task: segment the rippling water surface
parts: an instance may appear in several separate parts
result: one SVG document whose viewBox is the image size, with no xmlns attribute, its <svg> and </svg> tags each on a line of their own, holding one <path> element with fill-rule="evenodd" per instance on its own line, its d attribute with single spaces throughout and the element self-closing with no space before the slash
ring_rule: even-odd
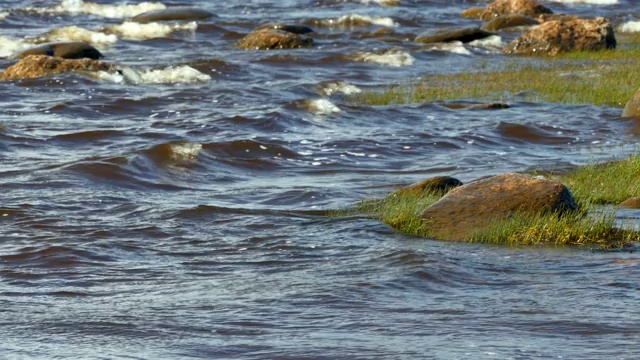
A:
<svg viewBox="0 0 640 360">
<path fill-rule="evenodd" d="M 486 5 L 486 1 L 403 0 L 391 7 L 380 1 L 313 0 L 188 2 L 218 15 L 196 23 L 132 25 L 125 19 L 147 9 L 186 4 L 172 0 L 135 6 L 135 1 L 41 1 L 4 0 L 0 5 L 0 68 L 13 64 L 12 55 L 36 42 L 76 39 L 92 42 L 113 62 L 131 67 L 129 76 L 68 74 L 38 79 L 0 83 L 0 185 L 0 358 L 220 358 L 287 359 L 386 358 L 527 359 L 532 358 L 631 359 L 640 357 L 640 258 L 637 253 L 603 253 L 565 249 L 514 249 L 432 241 L 404 236 L 377 222 L 368 219 L 327 217 L 326 213 L 433 175 L 453 175 L 464 181 L 501 172 L 561 168 L 633 153 L 638 137 L 637 123 L 619 118 L 621 108 L 544 103 L 529 94 L 503 94 L 511 109 L 496 111 L 460 111 L 434 103 L 376 107 L 356 105 L 346 97 L 359 91 L 406 83 L 431 74 L 470 70 L 506 63 L 499 49 L 517 34 L 506 33 L 483 42 L 423 48 L 411 41 L 421 31 L 439 27 L 478 25 L 458 15 L 468 7 Z M 254 28 L 269 21 L 313 26 L 316 48 L 260 52 L 235 49 L 233 43 Z M 542 2 L 557 12 L 612 18 L 616 26 L 640 18 L 640 10 L 633 0 L 591 1 Z M 622 217 L 637 220 L 640 215 L 629 210 Z"/>
</svg>

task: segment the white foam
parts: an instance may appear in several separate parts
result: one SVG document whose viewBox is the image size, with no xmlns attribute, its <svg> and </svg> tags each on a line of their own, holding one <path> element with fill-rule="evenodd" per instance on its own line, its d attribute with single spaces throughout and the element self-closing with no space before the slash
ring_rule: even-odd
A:
<svg viewBox="0 0 640 360">
<path fill-rule="evenodd" d="M 128 22 L 107 28 L 108 31 L 116 34 L 122 38 L 130 40 L 141 40 L 166 37 L 174 32 L 183 31 L 187 31 L 194 32 L 197 28 L 197 22 L 191 22 L 184 24 L 166 24 L 153 22 L 144 24 L 133 22 Z"/>
<path fill-rule="evenodd" d="M 52 30 L 36 39 L 39 42 L 73 41 L 80 41 L 92 44 L 97 46 L 102 45 L 111 45 L 116 43 L 118 39 L 116 35 L 103 33 L 82 28 L 75 26 L 70 26 Z"/>
<path fill-rule="evenodd" d="M 306 102 L 308 110 L 318 115 L 327 115 L 335 113 L 341 112 L 340 108 L 330 101 L 326 99 L 313 99 Z"/>
<path fill-rule="evenodd" d="M 416 59 L 408 53 L 403 51 L 395 50 L 390 50 L 382 53 L 360 53 L 355 55 L 354 60 L 396 67 L 409 66 L 413 64 Z"/>
<path fill-rule="evenodd" d="M 210 76 L 199 71 L 191 67 L 186 66 L 170 67 L 162 69 L 140 70 L 126 67 L 121 69 L 120 73 L 117 73 L 101 71 L 96 74 L 98 78 L 104 80 L 117 83 L 146 84 L 179 84 L 205 82 L 212 80 Z"/>
<path fill-rule="evenodd" d="M 451 41 L 453 42 L 441 43 L 436 43 L 429 47 L 430 50 L 444 51 L 462 55 L 472 55 L 471 51 L 466 48 L 462 42 L 458 41 Z"/>
<path fill-rule="evenodd" d="M 336 27 L 349 27 L 364 26 L 375 25 L 389 27 L 397 27 L 398 25 L 394 20 L 388 17 L 373 17 L 364 15 L 354 14 L 350 14 L 334 19 L 324 19 L 319 22 L 325 26 Z"/>
<path fill-rule="evenodd" d="M 552 1 L 560 3 L 569 4 L 585 4 L 604 5 L 610 5 L 619 4 L 619 0 L 552 0 Z"/>
<path fill-rule="evenodd" d="M 9 12 L 5 11 L 1 12 L 0 13 L 0 20 L 2 20 L 6 18 L 9 14 Z"/>
<path fill-rule="evenodd" d="M 198 155 L 203 148 L 202 144 L 198 143 L 184 142 L 174 143 L 170 144 L 170 148 L 171 152 L 170 156 L 172 160 L 179 161 L 185 161 L 194 160 Z"/>
<path fill-rule="evenodd" d="M 618 31 L 623 32 L 640 32 L 640 21 L 630 21 L 621 25 L 618 29 Z"/>
<path fill-rule="evenodd" d="M 502 40 L 501 36 L 496 35 L 492 35 L 483 39 L 480 39 L 469 42 L 468 46 L 483 48 L 491 50 L 499 50 L 503 49 L 506 45 Z"/>
<path fill-rule="evenodd" d="M 38 9 L 30 9 L 37 11 L 47 13 L 60 13 L 83 14 L 87 14 L 111 18 L 121 18 L 132 17 L 148 11 L 165 9 L 167 7 L 163 4 L 158 2 L 144 2 L 130 5 L 126 4 L 120 5 L 106 5 L 89 2 L 85 2 L 82 0 L 63 0 L 60 4 L 52 8 Z"/>
<path fill-rule="evenodd" d="M 398 5 L 400 2 L 400 0 L 360 0 L 358 1 L 365 4 L 369 4 L 373 3 L 381 5 L 388 6 Z"/>
<path fill-rule="evenodd" d="M 360 93 L 361 89 L 356 86 L 343 81 L 338 81 L 336 82 L 332 82 L 324 84 L 321 90 L 322 93 L 327 96 L 330 96 L 335 93 L 341 93 L 346 95 L 350 95 Z"/>
<path fill-rule="evenodd" d="M 28 43 L 21 40 L 9 38 L 9 37 L 0 36 L 0 57 L 10 57 L 15 55 L 29 48 L 33 47 L 33 44 Z"/>
</svg>

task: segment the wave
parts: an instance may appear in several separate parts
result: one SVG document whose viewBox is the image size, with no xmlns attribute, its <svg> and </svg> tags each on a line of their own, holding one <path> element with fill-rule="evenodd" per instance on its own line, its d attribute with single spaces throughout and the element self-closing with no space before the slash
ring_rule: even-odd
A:
<svg viewBox="0 0 640 360">
<path fill-rule="evenodd" d="M 50 8 L 27 8 L 26 11 L 35 11 L 39 13 L 48 13 L 59 14 L 63 13 L 74 14 L 85 14 L 99 16 L 109 18 L 123 18 L 132 17 L 145 12 L 155 10 L 161 10 L 167 8 L 164 4 L 157 2 L 144 2 L 130 5 L 126 4 L 122 5 L 111 5 L 99 4 L 91 2 L 85 2 L 82 0 L 63 0 L 60 4 Z"/>
<path fill-rule="evenodd" d="M 111 72 L 101 71 L 94 74 L 98 79 L 116 83 L 127 83 L 139 85 L 144 84 L 175 84 L 198 83 L 208 82 L 212 77 L 199 71 L 189 66 L 183 65 L 174 67 L 172 66 L 161 69 L 154 69 L 140 70 L 127 67 L 121 68 L 119 72 Z"/>
<path fill-rule="evenodd" d="M 96 46 L 105 45 L 112 45 L 116 43 L 118 39 L 117 35 L 110 34 L 106 34 L 102 32 L 94 31 L 75 26 L 70 26 L 52 30 L 33 39 L 34 43 L 60 42 L 63 41 L 79 41 L 91 44 Z"/>
<path fill-rule="evenodd" d="M 619 4 L 619 0 L 552 0 L 550 1 L 566 4 L 584 4 L 603 5 L 612 5 Z"/>
<path fill-rule="evenodd" d="M 415 58 L 408 53 L 403 51 L 397 50 L 390 50 L 380 53 L 371 53 L 367 52 L 356 54 L 353 58 L 354 60 L 396 67 L 410 66 L 415 62 Z"/>
<path fill-rule="evenodd" d="M 301 107 L 317 115 L 328 115 L 341 112 L 342 110 L 337 106 L 329 100 L 325 99 L 308 99 L 301 102 Z"/>
<path fill-rule="evenodd" d="M 391 6 L 398 5 L 400 2 L 400 0 L 358 0 L 358 2 L 366 4 L 370 4 L 372 3 L 381 5 L 386 6 Z"/>
<path fill-rule="evenodd" d="M 389 27 L 397 27 L 398 25 L 394 20 L 388 17 L 374 17 L 356 14 L 349 14 L 351 15 L 346 15 L 339 18 L 319 19 L 311 21 L 312 24 L 317 26 L 332 27 L 357 27 L 375 25 Z"/>
<path fill-rule="evenodd" d="M 320 92 L 326 96 L 330 96 L 337 93 L 341 93 L 346 95 L 350 95 L 360 93 L 361 89 L 356 86 L 343 81 L 337 81 L 333 82 L 328 82 L 320 84 Z"/>
<path fill-rule="evenodd" d="M 0 36 L 0 57 L 10 57 L 15 55 L 33 46 L 33 44 L 23 40 L 15 39 L 3 36 Z"/>
<path fill-rule="evenodd" d="M 640 32 L 640 21 L 630 21 L 623 24 L 618 27 L 618 31 L 623 32 Z"/>
<path fill-rule="evenodd" d="M 197 28 L 197 22 L 191 22 L 184 24 L 172 24 L 154 23 L 156 22 L 141 24 L 143 23 L 129 22 L 127 21 L 120 25 L 117 25 L 106 28 L 105 31 L 111 34 L 114 34 L 124 39 L 131 40 L 142 40 L 167 37 L 170 34 L 183 31 L 188 32 L 195 32 Z"/>
</svg>

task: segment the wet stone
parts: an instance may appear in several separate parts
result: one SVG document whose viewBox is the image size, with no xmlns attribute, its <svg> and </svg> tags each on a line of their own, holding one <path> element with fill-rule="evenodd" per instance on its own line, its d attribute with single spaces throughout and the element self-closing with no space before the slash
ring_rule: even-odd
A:
<svg viewBox="0 0 640 360">
<path fill-rule="evenodd" d="M 188 21 L 205 20 L 215 16 L 214 14 L 208 11 L 202 9 L 187 7 L 171 7 L 166 9 L 150 11 L 137 15 L 130 19 L 131 21 L 139 23 L 146 23 L 164 21 Z"/>
<path fill-rule="evenodd" d="M 440 194 L 448 192 L 452 189 L 464 185 L 461 181 L 455 178 L 448 176 L 437 176 L 416 183 L 403 188 L 395 192 L 395 194 L 400 195 L 413 194 L 411 195 L 419 196 L 426 193 L 431 193 Z"/>
<path fill-rule="evenodd" d="M 478 180 L 452 190 L 436 203 L 425 210 L 423 216 L 429 227 L 429 234 L 437 239 L 446 240 L 470 240 L 479 232 L 491 225 L 494 221 L 503 219 L 517 212 L 545 212 L 549 211 L 561 213 L 577 209 L 577 204 L 570 191 L 561 183 L 549 180 L 535 178 L 521 174 L 510 173 Z"/>
<path fill-rule="evenodd" d="M 0 73 L 0 80 L 10 80 L 41 77 L 70 72 L 79 71 L 110 71 L 115 69 L 111 64 L 87 58 L 79 59 L 66 59 L 41 55 L 32 55 L 22 59 L 17 63 L 7 68 L 4 72 Z"/>
<path fill-rule="evenodd" d="M 640 90 L 638 90 L 634 95 L 626 104 L 622 113 L 622 117 L 628 118 L 629 117 L 640 117 Z"/>
<path fill-rule="evenodd" d="M 276 29 L 262 29 L 260 30 L 254 30 L 236 43 L 238 47 L 251 50 L 263 50 L 284 49 L 301 48 L 312 47 L 314 43 L 313 39 L 289 32 Z"/>
<path fill-rule="evenodd" d="M 517 14 L 531 17 L 535 17 L 542 14 L 552 14 L 553 12 L 548 8 L 533 0 L 495 0 L 487 6 L 485 10 L 480 16 L 483 20 L 487 21 L 499 16 L 511 14 Z"/>
<path fill-rule="evenodd" d="M 94 47 L 84 42 L 57 42 L 53 43 L 43 44 L 27 50 L 17 55 L 19 59 L 32 55 L 42 55 L 70 59 L 76 59 L 87 58 L 97 60 L 104 56 Z"/>
<path fill-rule="evenodd" d="M 497 17 L 491 20 L 484 25 L 482 29 L 486 31 L 496 31 L 509 28 L 524 26 L 539 25 L 540 23 L 539 21 L 533 18 L 526 16 L 518 14 L 510 14 Z"/>
<path fill-rule="evenodd" d="M 419 43 L 433 43 L 459 41 L 465 43 L 485 38 L 495 34 L 494 33 L 483 30 L 477 27 L 468 27 L 470 28 L 454 29 L 440 29 L 431 31 L 427 31 L 417 36 L 418 37 L 414 40 Z"/>
</svg>

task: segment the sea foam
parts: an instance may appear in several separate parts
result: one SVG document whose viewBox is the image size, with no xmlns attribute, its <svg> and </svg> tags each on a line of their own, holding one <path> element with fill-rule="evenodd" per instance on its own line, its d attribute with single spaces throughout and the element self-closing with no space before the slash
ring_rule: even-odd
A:
<svg viewBox="0 0 640 360">
<path fill-rule="evenodd" d="M 35 38 L 34 41 L 39 42 L 75 41 L 82 41 L 96 46 L 105 45 L 111 45 L 116 43 L 118 39 L 116 35 L 103 33 L 82 28 L 75 26 L 70 26 L 52 30 L 42 35 Z"/>
<path fill-rule="evenodd" d="M 413 64 L 416 59 L 408 53 L 403 51 L 395 50 L 391 50 L 381 53 L 368 53 L 368 52 L 356 54 L 353 58 L 357 61 L 361 61 L 395 67 L 409 66 Z"/>
<path fill-rule="evenodd" d="M 331 82 L 323 84 L 320 91 L 327 96 L 331 96 L 332 94 L 341 93 L 346 95 L 350 95 L 360 93 L 361 89 L 356 86 L 343 81 L 339 81 L 335 82 Z"/>
<path fill-rule="evenodd" d="M 112 5 L 99 4 L 91 2 L 85 2 L 82 0 L 63 0 L 60 4 L 51 8 L 35 8 L 27 9 L 45 13 L 59 13 L 82 14 L 87 14 L 111 18 L 121 18 L 132 17 L 148 11 L 165 9 L 167 7 L 163 4 L 158 2 L 144 2 L 136 4 Z"/>
<path fill-rule="evenodd" d="M 326 99 L 314 99 L 306 101 L 307 109 L 315 114 L 320 115 L 327 115 L 335 113 L 341 112 L 340 108 L 330 101 Z"/>
<path fill-rule="evenodd" d="M 10 57 L 15 55 L 33 46 L 33 44 L 20 40 L 2 36 L 0 36 L 0 57 Z"/>
<path fill-rule="evenodd" d="M 398 25 L 394 20 L 388 17 L 373 17 L 365 15 L 354 14 L 350 14 L 337 18 L 323 19 L 317 21 L 318 25 L 322 26 L 331 27 L 349 27 L 368 26 L 375 25 L 389 27 L 397 27 Z"/>
<path fill-rule="evenodd" d="M 118 83 L 145 84 L 180 84 L 206 82 L 212 79 L 210 76 L 199 71 L 191 67 L 184 65 L 185 66 L 170 67 L 159 69 L 136 69 L 128 67 L 124 67 L 117 73 L 101 71 L 97 73 L 97 77 L 102 80 Z"/>
<path fill-rule="evenodd" d="M 619 26 L 618 31 L 623 32 L 640 32 L 640 21 L 629 21 Z"/>
<path fill-rule="evenodd" d="M 197 22 L 191 22 L 184 24 L 166 24 L 153 22 L 144 24 L 133 22 L 129 22 L 127 21 L 120 25 L 112 26 L 106 29 L 109 32 L 116 34 L 124 39 L 133 40 L 141 40 L 166 37 L 174 32 L 185 31 L 194 32 L 197 28 Z"/>
</svg>

